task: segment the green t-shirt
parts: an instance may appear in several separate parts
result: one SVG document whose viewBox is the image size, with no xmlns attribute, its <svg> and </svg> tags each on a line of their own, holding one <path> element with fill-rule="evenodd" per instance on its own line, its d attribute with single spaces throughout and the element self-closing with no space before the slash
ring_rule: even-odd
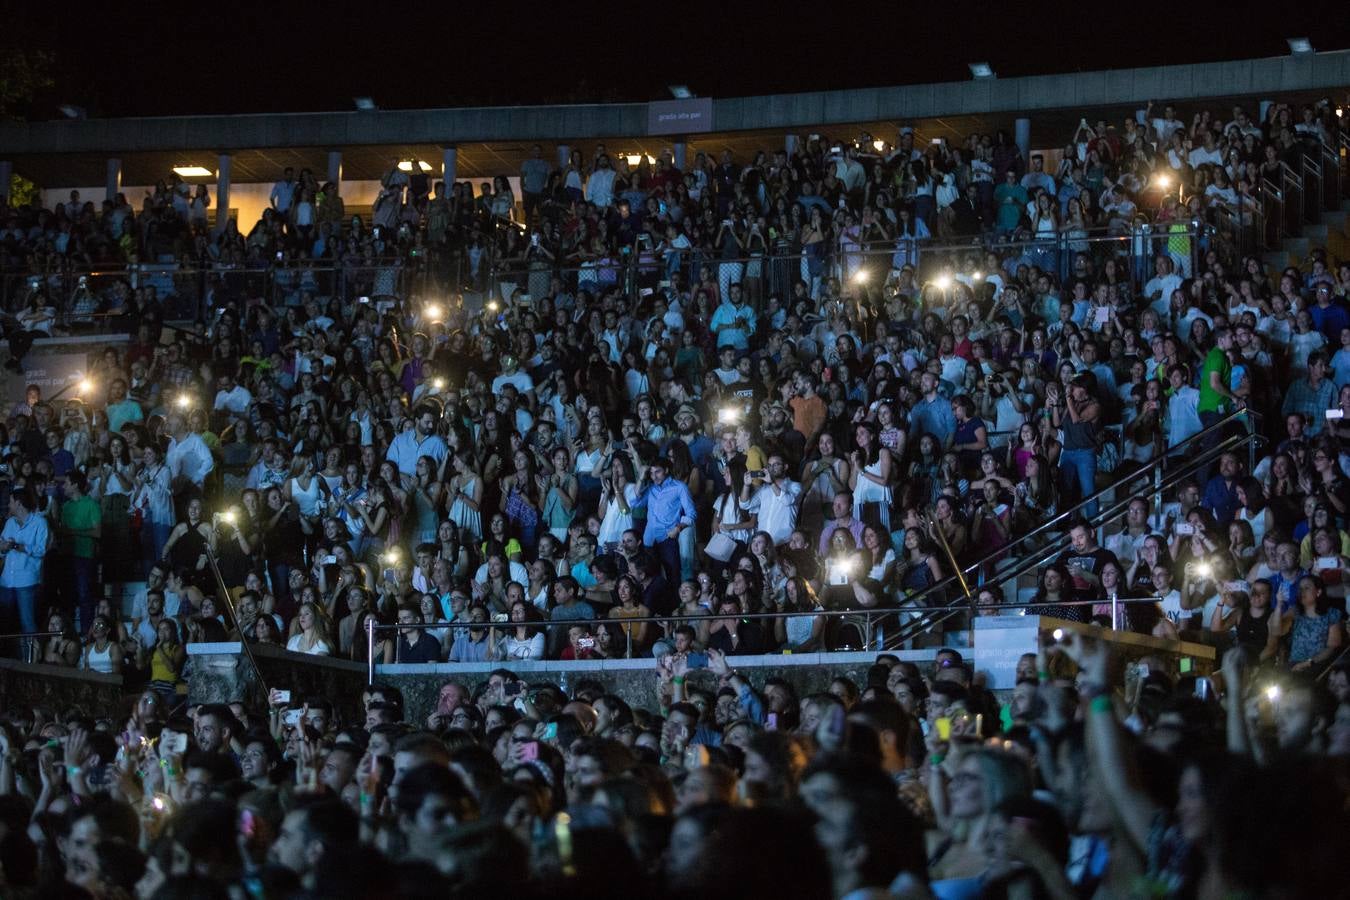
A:
<svg viewBox="0 0 1350 900">
<path fill-rule="evenodd" d="M 1199 398 L 1197 409 L 1198 413 L 1215 412 L 1225 412 L 1228 407 L 1228 398 L 1214 390 L 1210 384 L 1210 372 L 1217 372 L 1221 384 L 1228 388 L 1232 369 L 1226 354 L 1222 349 L 1215 347 L 1209 351 L 1204 361 L 1200 375 Z"/>
<path fill-rule="evenodd" d="M 98 502 L 86 495 L 77 500 L 70 501 L 62 505 L 60 514 L 62 524 L 65 528 L 73 530 L 86 530 L 98 527 L 101 521 L 101 508 Z M 95 553 L 96 540 L 91 537 L 74 534 L 71 538 L 71 549 L 74 556 L 80 558 L 92 558 Z"/>
</svg>

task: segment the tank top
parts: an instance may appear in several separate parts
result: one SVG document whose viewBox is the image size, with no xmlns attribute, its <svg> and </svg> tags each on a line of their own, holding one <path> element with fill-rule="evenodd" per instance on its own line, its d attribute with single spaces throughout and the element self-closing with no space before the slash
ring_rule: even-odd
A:
<svg viewBox="0 0 1350 900">
<path fill-rule="evenodd" d="M 89 644 L 85 659 L 85 668 L 90 671 L 106 674 L 113 674 L 113 666 L 111 656 L 112 643 L 110 641 L 102 652 L 98 651 L 95 644 Z"/>
<path fill-rule="evenodd" d="M 167 653 L 160 647 L 156 647 L 151 658 L 151 681 L 170 683 L 178 683 L 178 675 L 171 664 Z"/>
<path fill-rule="evenodd" d="M 317 514 L 321 495 L 321 489 L 318 475 L 313 475 L 310 480 L 309 489 L 302 489 L 298 479 L 291 479 L 291 494 L 302 516 L 311 517 Z"/>
<path fill-rule="evenodd" d="M 1255 618 L 1248 612 L 1244 612 L 1236 628 L 1236 641 L 1239 646 L 1252 648 L 1258 652 L 1266 646 L 1268 640 L 1270 612 L 1259 618 Z"/>
<path fill-rule="evenodd" d="M 1062 423 L 1063 441 L 1063 450 L 1096 450 L 1096 422 L 1075 422 L 1066 420 Z"/>
</svg>

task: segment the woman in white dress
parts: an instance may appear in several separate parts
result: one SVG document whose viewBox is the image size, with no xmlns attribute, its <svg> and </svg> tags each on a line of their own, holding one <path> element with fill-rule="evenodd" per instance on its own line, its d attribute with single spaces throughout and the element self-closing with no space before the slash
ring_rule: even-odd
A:
<svg viewBox="0 0 1350 900">
<path fill-rule="evenodd" d="M 890 451 L 881 445 L 873 424 L 869 422 L 859 422 L 854 435 L 859 448 L 850 454 L 852 469 L 850 484 L 853 494 L 853 514 L 855 518 L 865 521 L 864 511 L 868 503 L 879 504 L 878 521 L 889 534 L 890 524 L 892 457 Z"/>
<path fill-rule="evenodd" d="M 633 527 L 632 505 L 639 496 L 638 490 L 631 477 L 628 459 L 621 457 L 615 457 L 608 476 L 602 479 L 601 496 L 599 508 L 601 523 L 598 539 L 599 546 L 603 549 L 620 542 L 623 532 Z"/>
<path fill-rule="evenodd" d="M 481 477 L 471 468 L 472 460 L 468 455 L 456 453 L 452 463 L 455 473 L 445 488 L 445 497 L 449 505 L 448 516 L 458 527 L 462 536 L 472 536 L 472 543 L 476 545 L 483 537 L 480 508 L 483 488 Z"/>
</svg>

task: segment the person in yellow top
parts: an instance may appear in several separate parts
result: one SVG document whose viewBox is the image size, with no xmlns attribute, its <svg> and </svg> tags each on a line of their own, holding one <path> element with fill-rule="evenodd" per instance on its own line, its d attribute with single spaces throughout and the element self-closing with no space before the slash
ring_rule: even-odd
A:
<svg viewBox="0 0 1350 900">
<path fill-rule="evenodd" d="M 619 602 L 608 611 L 608 619 L 618 619 L 651 617 L 651 612 L 641 601 L 641 590 L 634 578 L 628 575 L 623 575 L 617 580 L 615 592 Z M 644 656 L 652 633 L 651 622 L 641 622 L 621 625 L 625 640 L 625 655 L 631 657 Z"/>
<path fill-rule="evenodd" d="M 763 473 L 767 464 L 767 458 L 762 448 L 753 443 L 753 435 L 749 426 L 743 422 L 737 426 L 735 433 L 736 450 L 745 455 L 746 471 Z M 754 477 L 753 484 L 758 485 L 763 482 L 763 477 Z"/>
</svg>

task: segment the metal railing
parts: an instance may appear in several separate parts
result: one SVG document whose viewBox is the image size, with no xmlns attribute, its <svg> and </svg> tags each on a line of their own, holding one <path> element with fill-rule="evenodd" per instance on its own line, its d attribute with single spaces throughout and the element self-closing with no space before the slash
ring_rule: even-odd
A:
<svg viewBox="0 0 1350 900">
<path fill-rule="evenodd" d="M 863 647 L 856 649 L 862 652 L 881 651 L 872 620 L 910 614 L 910 610 L 885 607 L 873 609 L 796 611 L 741 613 L 731 617 L 712 612 L 702 615 L 682 615 L 584 619 L 522 623 L 502 622 L 468 623 L 447 622 L 398 624 L 377 624 L 372 616 L 366 619 L 367 663 L 368 684 L 374 684 L 376 667 L 384 664 L 375 662 L 375 634 L 405 630 L 420 631 L 450 629 L 466 632 L 474 628 L 494 632 L 510 632 L 521 626 L 535 631 L 553 628 L 568 628 L 580 625 L 595 629 L 649 623 L 661 626 L 666 638 L 673 634 L 675 623 L 689 623 L 733 619 L 745 621 L 820 617 L 847 620 L 863 619 Z M 994 604 L 979 604 L 974 608 L 980 612 L 1019 610 L 1046 606 L 1063 607 L 1111 605 L 1116 609 L 1123 605 L 1156 603 L 1162 601 L 1160 596 L 1137 598 L 1112 598 L 1070 601 L 1054 604 L 1009 602 Z M 633 656 L 632 631 L 625 628 L 625 658 L 643 658 Z M 846 648 L 828 652 L 849 652 L 855 648 Z M 508 664 L 512 659 L 489 659 Z M 1118 616 L 1113 612 L 1113 621 L 1120 622 Z M 771 651 L 753 655 L 773 655 Z"/>
<path fill-rule="evenodd" d="M 1167 479 L 1154 478 L 1154 491 L 1159 503 L 1163 492 L 1179 484 L 1197 471 L 1204 471 L 1227 453 L 1247 447 L 1252 454 L 1255 443 L 1263 439 L 1255 430 L 1253 420 L 1247 419 L 1247 433 L 1223 438 L 1221 434 L 1239 418 L 1255 415 L 1244 410 L 1232 413 L 1141 467 L 1130 471 L 1117 480 L 1048 520 L 1036 528 L 975 562 L 956 567 L 957 576 L 973 575 L 983 583 L 989 581 L 1008 581 L 1044 564 L 1063 551 L 1057 545 L 1044 553 L 1038 553 L 1037 542 L 1052 534 L 1063 533 L 1062 525 L 1076 521 L 1081 511 L 1111 495 L 1109 508 L 1103 509 L 1087 524 L 1094 530 L 1117 518 L 1127 510 L 1133 494 L 1117 500 L 1114 495 L 1119 489 L 1159 471 L 1173 459 L 1177 449 L 1195 441 L 1202 441 L 1202 450 L 1169 472 Z M 902 632 L 891 637 L 893 647 L 935 627 L 955 615 L 969 611 L 972 607 L 968 595 L 939 606 L 928 605 L 930 614 L 911 623 L 918 626 L 909 634 Z M 954 574 L 910 599 L 915 602 L 926 601 L 931 593 L 941 597 L 958 580 Z M 1011 565 L 984 574 L 1003 560 L 1011 561 Z M 1019 546 L 1025 548 L 1026 554 L 1018 553 Z M 1203 446 L 1203 442 L 1212 441 L 1209 447 Z"/>
<path fill-rule="evenodd" d="M 1192 271 L 1209 226 L 1197 221 L 1186 222 L 1184 232 L 1172 231 L 1140 221 L 1126 230 L 1060 231 L 1048 239 L 1005 240 L 991 232 L 963 240 L 891 239 L 886 246 L 845 246 L 836 240 L 819 252 L 779 252 L 770 247 L 764 254 L 723 258 L 714 250 L 695 248 L 669 249 L 640 247 L 628 254 L 618 253 L 577 263 L 526 257 L 508 263 L 493 259 L 488 291 L 491 296 L 506 299 L 518 288 L 533 297 L 546 289 L 552 277 L 558 277 L 569 291 L 618 289 L 633 295 L 660 289 L 678 277 L 687 287 L 712 282 L 722 294 L 730 283 L 740 283 L 753 306 L 757 294 L 790 296 L 793 283 L 803 280 L 815 296 L 824 280 L 835 279 L 844 284 L 885 285 L 905 264 L 934 274 L 946 268 L 954 274 L 983 266 L 986 253 L 998 254 L 1001 266 L 1009 258 L 1042 268 L 1062 279 L 1072 273 L 1077 255 L 1086 254 L 1098 269 L 1108 259 L 1115 259 L 1134 292 L 1152 271 L 1152 259 L 1168 251 L 1170 242 L 1179 237 L 1189 238 Z"/>
<path fill-rule="evenodd" d="M 57 327 L 96 330 L 106 327 L 109 320 L 129 310 L 134 290 L 153 286 L 169 320 L 208 320 L 214 308 L 262 296 L 277 308 L 298 304 L 304 295 L 353 303 L 361 296 L 407 299 L 420 285 L 429 290 L 428 266 L 398 258 L 340 264 L 281 263 L 256 268 L 222 264 L 203 267 L 173 263 L 144 263 L 93 270 L 71 269 L 37 274 L 13 271 L 0 273 L 0 309 L 14 315 L 28 305 L 39 285 L 46 297 L 46 305 L 55 308 Z"/>
<path fill-rule="evenodd" d="M 33 639 L 38 639 L 58 637 L 64 633 L 60 631 L 41 631 L 39 632 L 23 632 L 0 634 L 0 646 L 4 646 L 9 641 L 21 641 L 20 648 L 21 653 L 26 652 L 28 657 L 21 660 L 30 664 L 41 661 L 34 657 L 40 648 Z"/>
</svg>

